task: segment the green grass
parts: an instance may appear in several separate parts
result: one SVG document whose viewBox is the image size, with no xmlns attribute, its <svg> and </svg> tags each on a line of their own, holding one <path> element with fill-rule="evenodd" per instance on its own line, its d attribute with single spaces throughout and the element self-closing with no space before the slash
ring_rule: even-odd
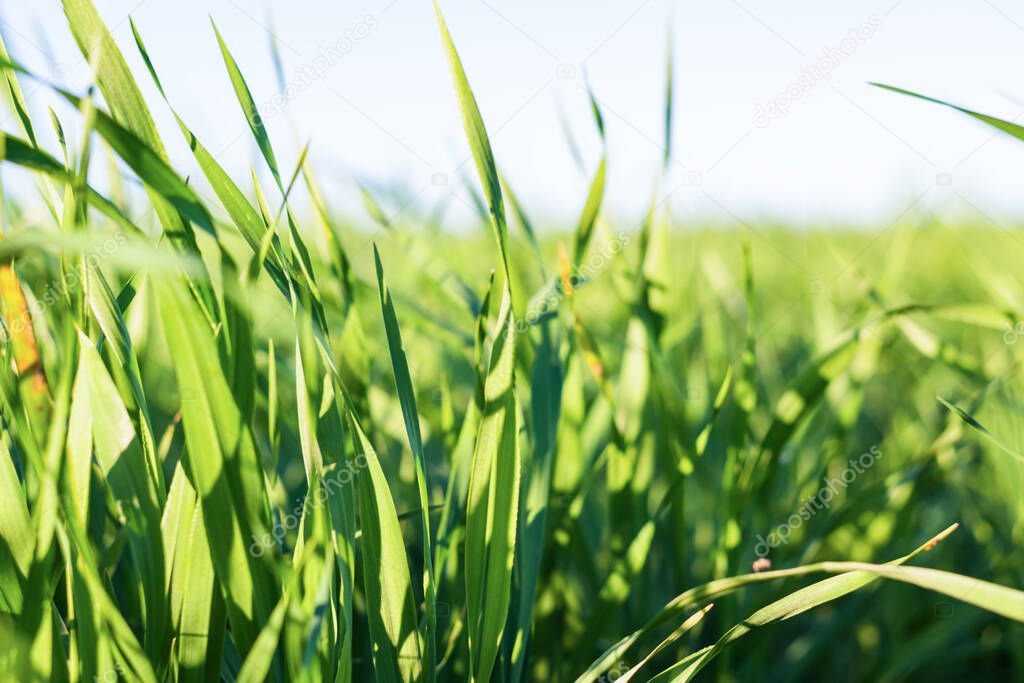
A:
<svg viewBox="0 0 1024 683">
<path fill-rule="evenodd" d="M 439 10 L 440 31 L 479 187 L 480 232 L 446 234 L 437 221 L 360 187 L 376 232 L 360 217 L 337 216 L 326 204 L 304 149 L 295 168 L 282 168 L 227 36 L 212 30 L 233 88 L 217 106 L 238 102 L 274 185 L 229 175 L 177 114 L 178 130 L 157 131 L 149 106 L 174 106 L 157 73 L 164 56 L 146 52 L 143 27 L 132 26 L 136 45 L 117 47 L 89 0 L 63 0 L 74 38 L 94 70 L 99 98 L 56 91 L 68 105 L 43 122 L 29 117 L 21 87 L 34 78 L 0 51 L 17 129 L 3 134 L 0 158 L 36 178 L 38 197 L 6 197 L 0 255 L 4 372 L 0 374 L 0 675 L 3 680 L 275 681 L 789 680 L 1018 679 L 1024 677 L 1024 497 L 1021 371 L 1024 299 L 1019 293 L 1019 232 L 919 215 L 883 231 L 682 227 L 654 189 L 648 215 L 624 219 L 603 210 L 608 160 L 602 150 L 574 230 L 537 232 L 525 197 L 501 174 L 470 84 L 486 76 L 461 63 Z M 130 212 L 120 182 L 89 183 L 90 160 L 111 156 L 146 189 Z M 204 178 L 186 179 L 170 165 L 163 138 L 183 135 Z M 131 74 L 119 49 L 139 50 L 149 73 Z M 136 77 L 154 81 L 164 101 L 145 103 Z M 42 149 L 38 128 L 55 125 L 60 148 Z M 954 107 L 1017 138 L 1015 125 Z M 66 139 L 59 120 L 75 117 L 86 134 Z M 670 48 L 664 120 L 673 117 Z M 601 108 L 591 95 L 594 125 L 604 140 Z"/>
</svg>

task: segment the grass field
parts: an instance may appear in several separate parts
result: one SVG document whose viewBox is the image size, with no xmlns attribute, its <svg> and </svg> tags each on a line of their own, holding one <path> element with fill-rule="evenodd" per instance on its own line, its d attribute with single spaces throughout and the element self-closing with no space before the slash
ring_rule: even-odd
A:
<svg viewBox="0 0 1024 683">
<path fill-rule="evenodd" d="M 281 168 L 227 36 L 216 35 L 233 88 L 218 105 L 245 117 L 272 182 L 228 175 L 188 126 L 157 131 L 150 111 L 174 101 L 143 101 L 138 83 L 158 81 L 162 56 L 145 51 L 145 26 L 135 27 L 135 44 L 116 46 L 90 0 L 62 0 L 72 34 L 96 74 L 94 93 L 55 92 L 70 105 L 44 120 L 29 118 L 22 89 L 38 80 L 0 51 L 15 127 L 2 135 L 0 157 L 35 179 L 37 194 L 4 198 L 0 274 L 5 371 L 0 380 L 0 679 L 23 681 L 569 681 L 1024 680 L 1024 454 L 1024 321 L 1019 230 L 910 214 L 884 230 L 679 225 L 656 186 L 646 216 L 624 217 L 602 211 L 606 162 L 586 171 L 593 180 L 576 225 L 536 230 L 543 221 L 501 176 L 469 84 L 483 75 L 461 64 L 439 11 L 439 26 L 476 171 L 471 184 L 480 220 L 463 233 L 364 188 L 365 216 L 338 216 L 327 204 L 305 152 L 296 168 Z M 170 166 L 163 141 L 183 135 L 205 177 L 186 179 Z M 89 169 L 116 157 L 121 181 L 95 183 Z M 121 50 L 140 50 L 150 73 L 130 73 Z M 963 110 L 1022 140 L 1024 128 Z M 43 149 L 38 132 L 57 129 L 61 148 Z M 87 134 L 65 137 L 60 119 L 72 116 Z M 591 125 L 605 133 L 597 100 Z"/>
</svg>

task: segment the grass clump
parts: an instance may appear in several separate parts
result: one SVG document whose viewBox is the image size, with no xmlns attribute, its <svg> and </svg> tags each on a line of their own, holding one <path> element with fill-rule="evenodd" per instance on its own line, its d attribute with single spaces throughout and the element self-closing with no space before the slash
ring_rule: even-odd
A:
<svg viewBox="0 0 1024 683">
<path fill-rule="evenodd" d="M 1020 678 L 1023 674 L 1024 581 L 1018 377 L 1021 301 L 1013 282 L 1016 260 L 1002 232 L 932 219 L 886 231 L 676 230 L 667 204 L 657 202 L 632 230 L 602 211 L 607 160 L 602 154 L 572 235 L 539 234 L 499 169 L 467 76 L 439 11 L 440 31 L 477 174 L 488 237 L 447 235 L 430 215 L 389 219 L 388 200 L 362 190 L 381 231 L 370 237 L 328 210 L 304 149 L 294 170 L 282 167 L 227 37 L 214 30 L 236 99 L 274 184 L 230 177 L 176 113 L 177 131 L 158 131 L 137 82 L 90 0 L 63 0 L 71 32 L 95 73 L 96 91 L 83 96 L 54 88 L 70 108 L 53 116 L 61 149 L 43 149 L 20 88 L 32 76 L 0 52 L 20 131 L 1 134 L 0 157 L 36 176 L 45 221 L 8 199 L 0 258 L 4 371 L 0 376 L 0 666 L 4 680 L 359 681 L 693 680 L 902 679 L 909 676 Z M 147 219 L 132 219 L 114 181 L 108 197 L 89 181 L 90 158 L 108 151 L 146 191 Z M 201 186 L 171 167 L 163 137 L 182 134 L 203 174 Z M 137 26 L 134 42 L 166 106 L 173 106 Z M 76 116 L 83 132 L 76 147 L 64 135 L 58 116 Z M 1023 137 L 1015 125 L 960 109 L 1011 135 Z M 596 126 L 605 135 L 600 107 L 591 95 Z"/>
</svg>

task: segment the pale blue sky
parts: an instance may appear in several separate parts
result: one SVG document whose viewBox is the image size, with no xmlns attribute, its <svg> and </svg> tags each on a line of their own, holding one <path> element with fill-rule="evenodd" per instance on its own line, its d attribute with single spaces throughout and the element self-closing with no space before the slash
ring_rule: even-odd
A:
<svg viewBox="0 0 1024 683">
<path fill-rule="evenodd" d="M 586 182 L 574 165 L 557 117 L 561 105 L 577 131 L 588 175 L 601 154 L 580 78 L 583 63 L 604 110 L 609 140 L 608 204 L 623 221 L 643 213 L 659 161 L 665 53 L 669 19 L 676 46 L 675 158 L 664 191 L 682 218 L 760 221 L 775 218 L 809 224 L 850 221 L 883 227 L 908 210 L 1009 221 L 1024 208 L 1024 144 L 994 136 L 986 128 L 947 110 L 870 88 L 865 80 L 885 81 L 951 100 L 1006 118 L 1024 117 L 1024 88 L 1019 81 L 1024 55 L 1024 8 L 1005 0 L 878 0 L 854 3 L 750 0 L 711 2 L 640 0 L 594 3 L 571 0 L 451 0 L 441 3 L 489 129 L 498 162 L 532 213 L 570 221 L 584 201 Z M 259 102 L 269 103 L 278 92 L 269 50 L 271 18 L 290 81 L 304 65 L 320 74 L 285 103 L 303 138 L 312 137 L 315 160 L 334 206 L 355 209 L 354 179 L 390 186 L 425 210 L 446 198 L 458 212 L 465 195 L 454 175 L 468 154 L 430 3 L 426 0 L 382 0 L 348 3 L 313 0 L 98 0 L 97 5 L 139 77 L 180 169 L 194 173 L 194 164 L 141 65 L 126 17 L 134 17 L 174 105 L 208 148 L 232 171 L 242 174 L 257 157 L 218 53 L 208 16 L 214 17 Z M 16 59 L 69 85 L 81 88 L 88 79 L 57 0 L 0 3 L 4 34 Z M 297 151 L 285 115 L 266 122 L 281 157 L 293 162 Z M 798 94 L 785 115 L 755 123 L 755 113 L 793 85 Z M 355 37 L 325 71 L 316 56 L 346 36 Z M 832 72 L 826 80 L 807 69 L 822 60 L 830 48 Z M 39 90 L 29 102 L 37 116 L 44 116 L 49 94 Z M 437 172 L 451 176 L 448 187 L 430 184 Z M 864 31 L 859 41 L 846 40 L 850 31 Z"/>
</svg>

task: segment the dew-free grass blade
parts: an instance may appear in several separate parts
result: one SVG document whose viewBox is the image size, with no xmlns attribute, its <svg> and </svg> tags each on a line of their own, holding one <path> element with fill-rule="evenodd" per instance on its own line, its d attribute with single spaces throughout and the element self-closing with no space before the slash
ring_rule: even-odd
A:
<svg viewBox="0 0 1024 683">
<path fill-rule="evenodd" d="M 264 157 L 279 188 L 283 194 L 284 188 L 277 161 L 264 124 L 258 108 L 247 84 L 235 60 L 231 54 L 216 25 L 211 18 L 211 22 L 231 83 L 244 114 L 247 122 L 261 152 Z"/>
<path fill-rule="evenodd" d="M 965 423 L 980 433 L 1001 450 L 1019 461 L 1024 462 L 1024 456 L 1018 451 L 1008 446 L 995 436 L 983 425 L 967 412 L 958 406 L 948 401 L 940 396 L 936 396 L 937 400 L 952 413 L 956 415 Z"/>
<path fill-rule="evenodd" d="M 12 136 L 0 133 L 0 159 L 27 168 L 37 171 L 58 182 L 69 184 L 73 183 L 73 177 L 62 164 L 45 152 L 32 147 L 29 143 Z M 140 234 L 140 230 L 115 204 L 92 188 L 87 186 L 85 192 L 87 201 L 106 216 L 133 234 Z"/>
<path fill-rule="evenodd" d="M 412 453 L 421 514 L 420 524 L 422 540 L 424 573 L 423 584 L 425 607 L 424 621 L 425 671 L 427 680 L 433 680 L 436 661 L 435 627 L 436 589 L 432 556 L 428 492 L 428 477 L 414 389 L 396 311 L 385 278 L 379 253 L 375 244 L 373 248 L 380 301 L 396 390 L 401 408 L 409 445 Z"/>
<path fill-rule="evenodd" d="M 947 107 L 968 115 L 1020 140 L 1024 140 L 1024 126 L 1008 121 L 977 112 L 957 105 L 900 88 L 880 83 L 869 83 L 872 85 L 896 93 L 905 95 Z"/>
<path fill-rule="evenodd" d="M 484 347 L 487 335 L 486 326 L 490 312 L 494 281 L 493 270 L 482 299 L 476 322 L 474 339 L 475 345 L 473 363 L 476 378 L 473 392 L 464 414 L 463 421 L 451 453 L 451 462 L 444 502 L 438 528 L 434 566 L 439 575 L 444 574 L 452 542 L 451 538 L 463 520 L 465 513 L 476 433 L 484 408 L 484 386 L 486 369 L 483 365 Z"/>
<path fill-rule="evenodd" d="M 616 679 L 617 683 L 629 683 L 650 660 L 702 621 L 704 617 L 714 605 L 710 604 L 705 607 L 695 612 L 689 617 L 676 629 L 663 639 L 652 651 L 620 677 Z"/>
<path fill-rule="evenodd" d="M 490 680 L 507 620 L 516 543 L 521 471 L 521 456 L 518 437 L 519 411 L 515 380 L 515 355 L 516 329 L 506 221 L 499 178 L 484 124 L 460 60 L 436 1 L 435 9 L 466 132 L 488 207 L 499 251 L 504 281 L 490 362 L 484 386 L 484 408 L 477 437 L 468 489 L 465 564 L 470 660 L 470 680 L 482 682 Z"/>
<path fill-rule="evenodd" d="M 10 432 L 6 431 L 0 436 L 0 501 L 0 546 L 5 550 L 0 555 L 0 612 L 16 615 L 22 611 L 24 583 L 29 571 L 33 547 L 26 541 L 32 536 L 31 521 L 25 498 L 12 457 Z"/>
<path fill-rule="evenodd" d="M 599 213 L 605 190 L 606 157 L 603 157 L 591 183 L 589 194 L 573 239 L 573 261 L 578 267 L 583 263 Z"/>
<path fill-rule="evenodd" d="M 365 468 L 358 476 L 364 592 L 370 606 L 367 611 L 373 647 L 374 672 L 377 680 L 392 683 L 415 681 L 422 675 L 422 646 L 405 547 L 393 498 L 375 451 L 351 412 L 348 421 L 357 458 L 362 457 Z"/>
<path fill-rule="evenodd" d="M 62 4 L 75 40 L 84 57 L 93 67 L 97 84 L 111 112 L 110 117 L 97 111 L 96 128 L 119 154 L 144 180 L 153 208 L 169 238 L 185 253 L 196 253 L 195 238 L 191 226 L 182 216 L 186 216 L 213 232 L 208 213 L 192 192 L 168 166 L 168 156 L 148 108 L 122 54 L 91 0 L 62 0 Z M 206 316 L 210 319 L 214 306 L 213 296 L 201 283 L 191 282 L 191 286 L 204 306 Z M 58 93 L 78 107 L 75 96 L 58 89 Z M 156 187 L 150 185 L 151 180 L 160 184 Z"/>
<path fill-rule="evenodd" d="M 501 186 L 491 147 L 483 121 L 463 67 L 439 7 L 435 1 L 434 5 L 441 33 L 443 45 L 453 79 L 462 117 L 462 121 L 483 190 L 498 245 L 504 273 L 507 281 L 510 266 L 507 231 Z"/>
<path fill-rule="evenodd" d="M 171 355 L 180 393 L 186 449 L 182 462 L 199 495 L 205 528 L 211 544 L 218 581 L 225 596 L 234 641 L 244 655 L 252 647 L 278 601 L 280 585 L 269 554 L 256 556 L 249 551 L 249 543 L 263 535 L 270 525 L 264 477 L 249 425 L 245 423 L 222 367 L 216 341 L 208 325 L 178 282 L 168 277 L 153 278 L 155 309 L 159 311 L 163 329 Z"/>
<path fill-rule="evenodd" d="M 230 176 L 187 126 L 172 106 L 172 112 L 199 166 L 236 227 L 255 252 L 269 256 L 269 262 L 261 260 L 260 265 L 267 264 L 268 272 L 282 292 L 287 291 L 282 272 L 288 262 L 282 258 L 280 242 L 273 231 L 268 231 L 262 219 Z M 130 19 L 132 29 L 136 44 L 154 82 L 167 103 L 171 106 L 134 21 Z M 269 243 L 264 246 L 264 241 L 269 239 Z"/>
<path fill-rule="evenodd" d="M 225 605 L 218 586 L 211 554 L 213 550 L 209 543 L 198 496 L 180 464 L 175 469 L 161 523 L 164 555 L 167 560 L 167 590 L 174 636 L 172 652 L 174 674 L 181 681 L 205 681 L 219 674 L 226 627 Z"/>
<path fill-rule="evenodd" d="M 141 585 L 146 619 L 146 653 L 155 661 L 162 661 L 165 655 L 164 650 L 169 644 L 165 592 L 165 561 L 162 544 L 153 541 L 160 537 L 162 483 L 149 465 L 139 438 L 117 390 L 92 342 L 81 332 L 79 338 L 80 353 L 75 392 L 76 399 L 87 401 L 93 454 L 119 509 L 123 510 L 132 557 L 133 572 Z"/>
<path fill-rule="evenodd" d="M 694 587 L 680 594 L 668 603 L 642 627 L 621 639 L 607 650 L 577 679 L 575 683 L 592 683 L 624 657 L 628 650 L 641 638 L 663 625 L 684 616 L 691 607 L 699 603 L 732 593 L 749 585 L 785 578 L 791 578 L 830 571 L 829 566 L 842 563 L 819 562 L 787 569 L 773 570 L 734 576 L 716 580 Z M 958 525 L 953 524 L 908 554 L 889 562 L 888 565 L 901 565 L 923 552 L 928 551 L 955 531 Z"/>
<path fill-rule="evenodd" d="M 839 574 L 797 591 L 759 610 L 729 631 L 716 644 L 687 665 L 683 672 L 660 675 L 653 680 L 663 683 L 667 681 L 689 681 L 726 646 L 755 628 L 777 621 L 788 619 L 864 587 L 882 578 L 902 582 L 938 592 L 1016 621 L 1024 621 L 1024 591 L 1011 588 L 956 573 L 924 567 L 902 566 L 902 561 L 883 565 L 849 562 L 822 562 L 822 571 Z"/>
<path fill-rule="evenodd" d="M 529 458 L 523 467 L 523 503 L 520 510 L 517 573 L 510 620 L 511 629 L 506 632 L 506 648 L 511 670 L 510 681 L 520 682 L 525 675 L 538 586 L 544 558 L 553 461 L 561 403 L 563 376 L 554 323 L 549 321 L 537 327 L 538 341 L 532 370 L 530 412 L 533 436 Z"/>
</svg>

